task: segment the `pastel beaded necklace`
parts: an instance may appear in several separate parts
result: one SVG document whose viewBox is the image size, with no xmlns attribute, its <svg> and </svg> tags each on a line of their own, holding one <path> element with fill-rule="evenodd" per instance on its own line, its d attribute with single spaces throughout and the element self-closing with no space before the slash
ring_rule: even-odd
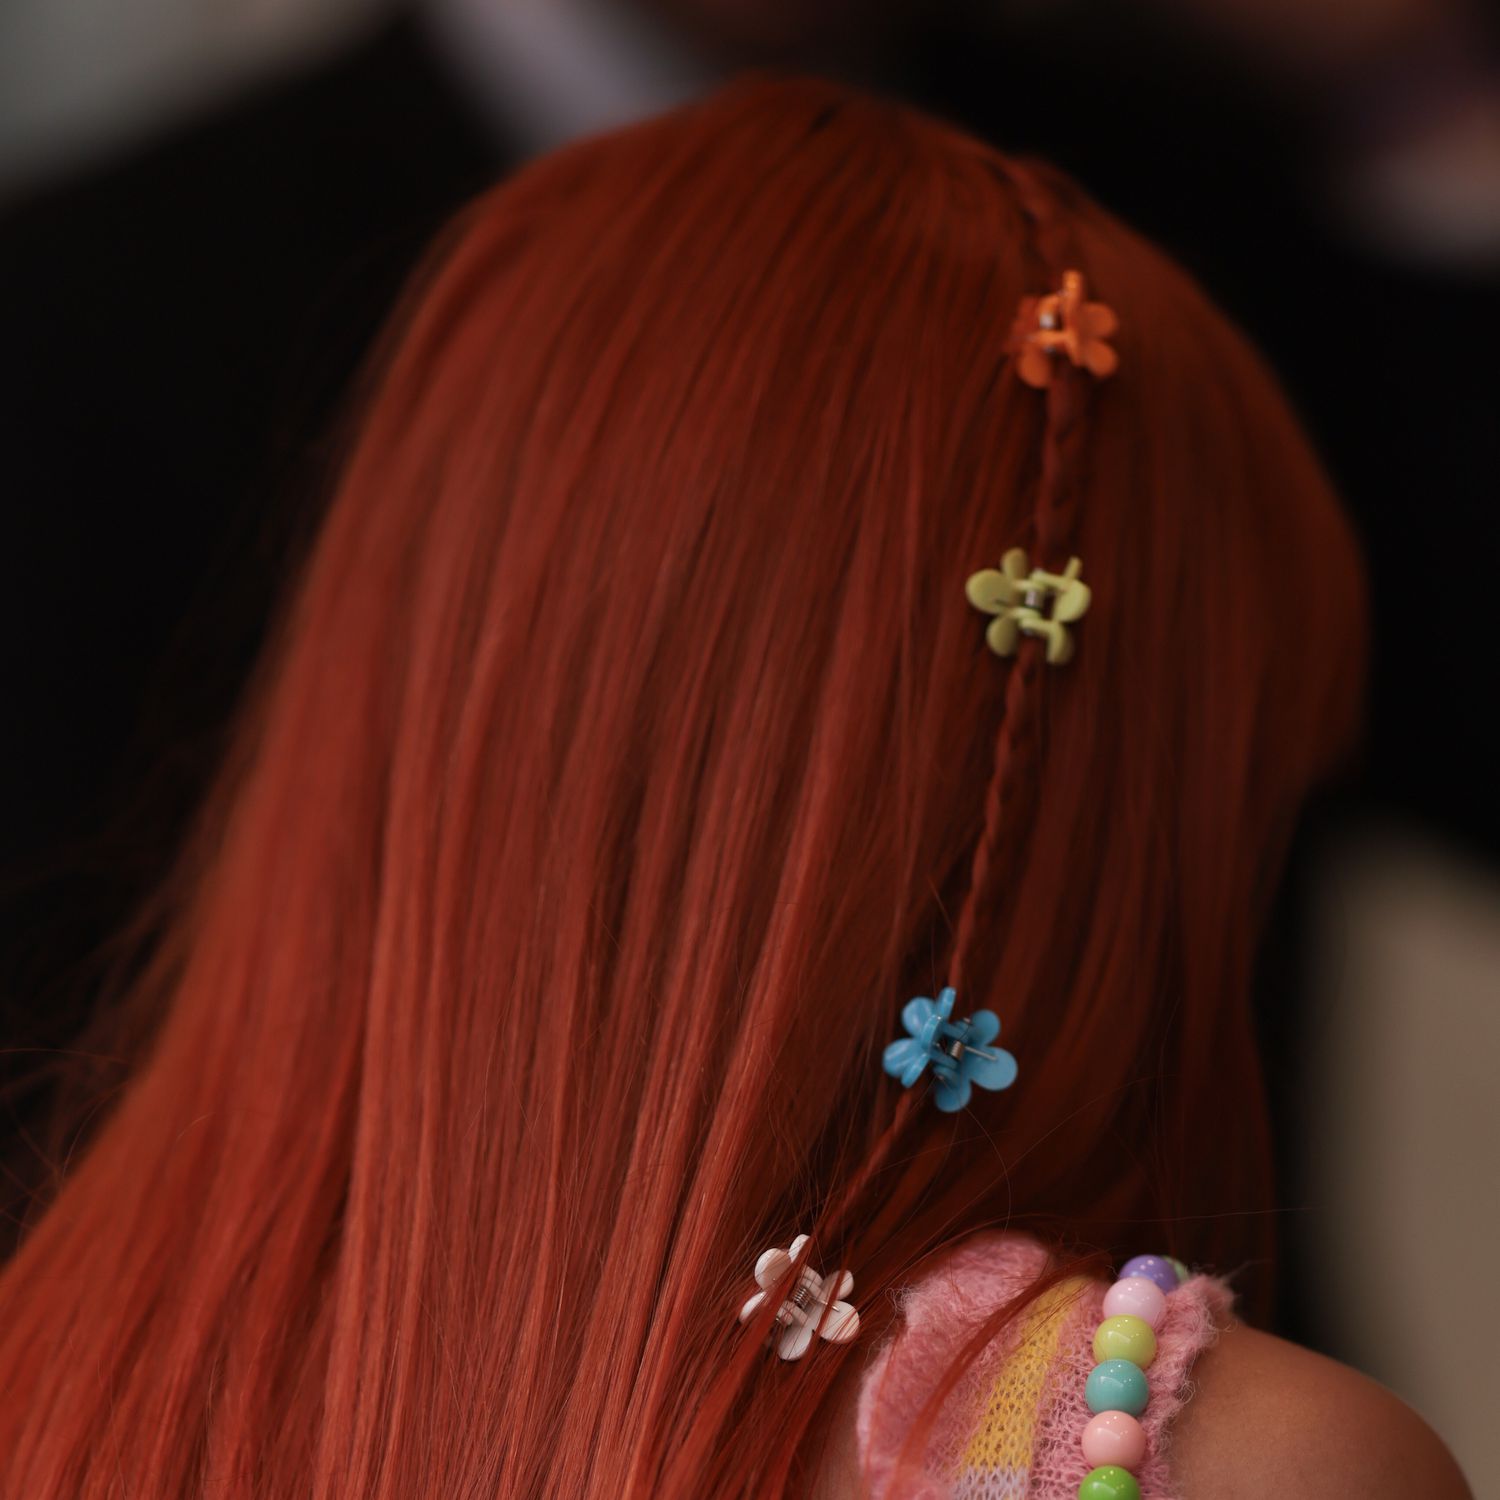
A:
<svg viewBox="0 0 1500 1500">
<path fill-rule="evenodd" d="M 1147 1370 L 1156 1356 L 1156 1332 L 1166 1315 L 1169 1295 L 1190 1275 L 1187 1266 L 1173 1258 L 1144 1253 L 1129 1260 L 1105 1296 L 1102 1310 L 1104 1315 L 1095 1332 L 1092 1349 L 1097 1362 L 1086 1381 L 1085 1401 L 1093 1416 L 1080 1435 L 1084 1459 L 1094 1466 L 1079 1485 L 1078 1500 L 1140 1500 L 1141 1491 L 1134 1472 L 1147 1456 L 1148 1439 L 1139 1419 L 1151 1400 Z"/>
</svg>

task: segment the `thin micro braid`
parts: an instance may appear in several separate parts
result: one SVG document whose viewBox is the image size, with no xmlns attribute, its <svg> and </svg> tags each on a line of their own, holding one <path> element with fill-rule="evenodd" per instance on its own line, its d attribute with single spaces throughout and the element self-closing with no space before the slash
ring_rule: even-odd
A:
<svg viewBox="0 0 1500 1500">
<path fill-rule="evenodd" d="M 969 884 L 956 924 L 948 981 L 962 996 L 967 980 L 966 967 L 993 874 L 1000 835 L 1011 801 L 1031 768 L 1034 724 L 1041 695 L 1034 682 L 1044 667 L 1040 642 L 1025 638 L 1010 671 L 992 771 L 986 791 L 984 825 L 972 858 Z M 1036 560 L 1040 565 L 1061 567 L 1077 504 L 1076 474 L 1085 426 L 1082 419 L 1089 376 L 1060 360 L 1046 391 L 1046 415 L 1037 505 L 1034 519 Z M 893 1148 L 920 1112 L 915 1092 L 904 1090 L 893 1116 L 854 1175 L 845 1182 L 823 1218 L 822 1234 L 834 1233 L 885 1166 Z M 1052 211 L 1050 196 L 1025 171 L 1012 167 L 1007 170 L 1034 230 L 1036 247 L 1050 274 L 1057 276 L 1073 262 L 1070 235 Z"/>
<path fill-rule="evenodd" d="M 1001 832 L 1012 803 L 1021 800 L 1033 763 L 1040 692 L 1035 683 L 1043 668 L 1039 642 L 1025 638 L 1010 671 L 985 804 L 984 824 L 972 857 L 969 884 L 955 925 L 948 983 L 963 996 L 968 964 L 994 875 Z M 1046 388 L 1046 418 L 1034 529 L 1034 563 L 1045 568 L 1063 567 L 1077 504 L 1077 474 L 1084 430 L 1082 419 L 1089 376 L 1060 359 Z M 1022 207 L 1034 230 L 1036 248 L 1050 275 L 1056 277 L 1075 261 L 1067 228 L 1052 210 L 1051 196 L 1024 170 L 1011 166 L 1007 171 L 1020 196 Z M 1010 831 L 1017 838 L 1024 832 L 1018 821 Z"/>
</svg>

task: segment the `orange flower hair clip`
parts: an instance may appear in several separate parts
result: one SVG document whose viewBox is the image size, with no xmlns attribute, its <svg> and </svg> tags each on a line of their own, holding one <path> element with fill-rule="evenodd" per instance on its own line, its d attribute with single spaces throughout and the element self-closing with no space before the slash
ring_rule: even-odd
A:
<svg viewBox="0 0 1500 1500">
<path fill-rule="evenodd" d="M 1018 353 L 1017 372 L 1023 382 L 1035 388 L 1045 388 L 1051 380 L 1057 353 L 1064 353 L 1075 366 L 1085 367 L 1099 379 L 1113 374 L 1118 365 L 1118 354 L 1106 340 L 1118 330 L 1118 318 L 1112 309 L 1102 302 L 1087 302 L 1084 276 L 1075 269 L 1064 272 L 1060 289 L 1052 294 L 1022 299 L 1012 334 L 1012 348 Z"/>
</svg>

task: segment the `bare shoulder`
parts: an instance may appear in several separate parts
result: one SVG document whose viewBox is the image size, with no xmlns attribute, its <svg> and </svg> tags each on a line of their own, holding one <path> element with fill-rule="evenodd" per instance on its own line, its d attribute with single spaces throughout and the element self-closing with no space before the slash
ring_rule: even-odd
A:
<svg viewBox="0 0 1500 1500">
<path fill-rule="evenodd" d="M 1237 1324 L 1198 1358 L 1193 1371 L 1195 1393 L 1175 1422 L 1171 1466 L 1185 1500 L 1255 1500 L 1269 1494 L 1284 1500 L 1323 1500 L 1334 1495 L 1358 1495 L 1367 1500 L 1472 1500 L 1471 1492 L 1452 1455 L 1423 1419 L 1391 1392 L 1348 1366 L 1271 1335 Z"/>
</svg>

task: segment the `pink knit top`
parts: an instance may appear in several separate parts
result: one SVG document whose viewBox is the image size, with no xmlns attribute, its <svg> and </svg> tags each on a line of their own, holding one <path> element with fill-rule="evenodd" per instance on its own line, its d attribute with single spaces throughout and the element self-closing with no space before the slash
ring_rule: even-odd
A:
<svg viewBox="0 0 1500 1500">
<path fill-rule="evenodd" d="M 942 1406 L 925 1450 L 903 1463 L 902 1446 L 912 1423 L 980 1321 L 1022 1291 L 1046 1269 L 1047 1253 L 1037 1242 L 1015 1233 L 978 1236 L 953 1253 L 937 1271 L 904 1294 L 895 1334 L 873 1358 L 859 1393 L 858 1437 L 873 1500 L 1072 1500 L 1091 1466 L 1083 1457 L 1079 1439 L 1091 1415 L 1085 1403 L 1085 1382 L 1094 1364 L 1092 1343 L 1107 1286 L 1087 1278 L 1072 1279 L 1045 1294 L 983 1351 Z M 1143 1500 L 1179 1500 L 1170 1472 L 1169 1423 L 1193 1391 L 1188 1377 L 1193 1360 L 1231 1320 L 1233 1294 L 1222 1280 L 1197 1274 L 1171 1292 L 1148 1377 L 1151 1398 L 1140 1420 L 1148 1439 L 1148 1454 L 1135 1472 Z"/>
</svg>

